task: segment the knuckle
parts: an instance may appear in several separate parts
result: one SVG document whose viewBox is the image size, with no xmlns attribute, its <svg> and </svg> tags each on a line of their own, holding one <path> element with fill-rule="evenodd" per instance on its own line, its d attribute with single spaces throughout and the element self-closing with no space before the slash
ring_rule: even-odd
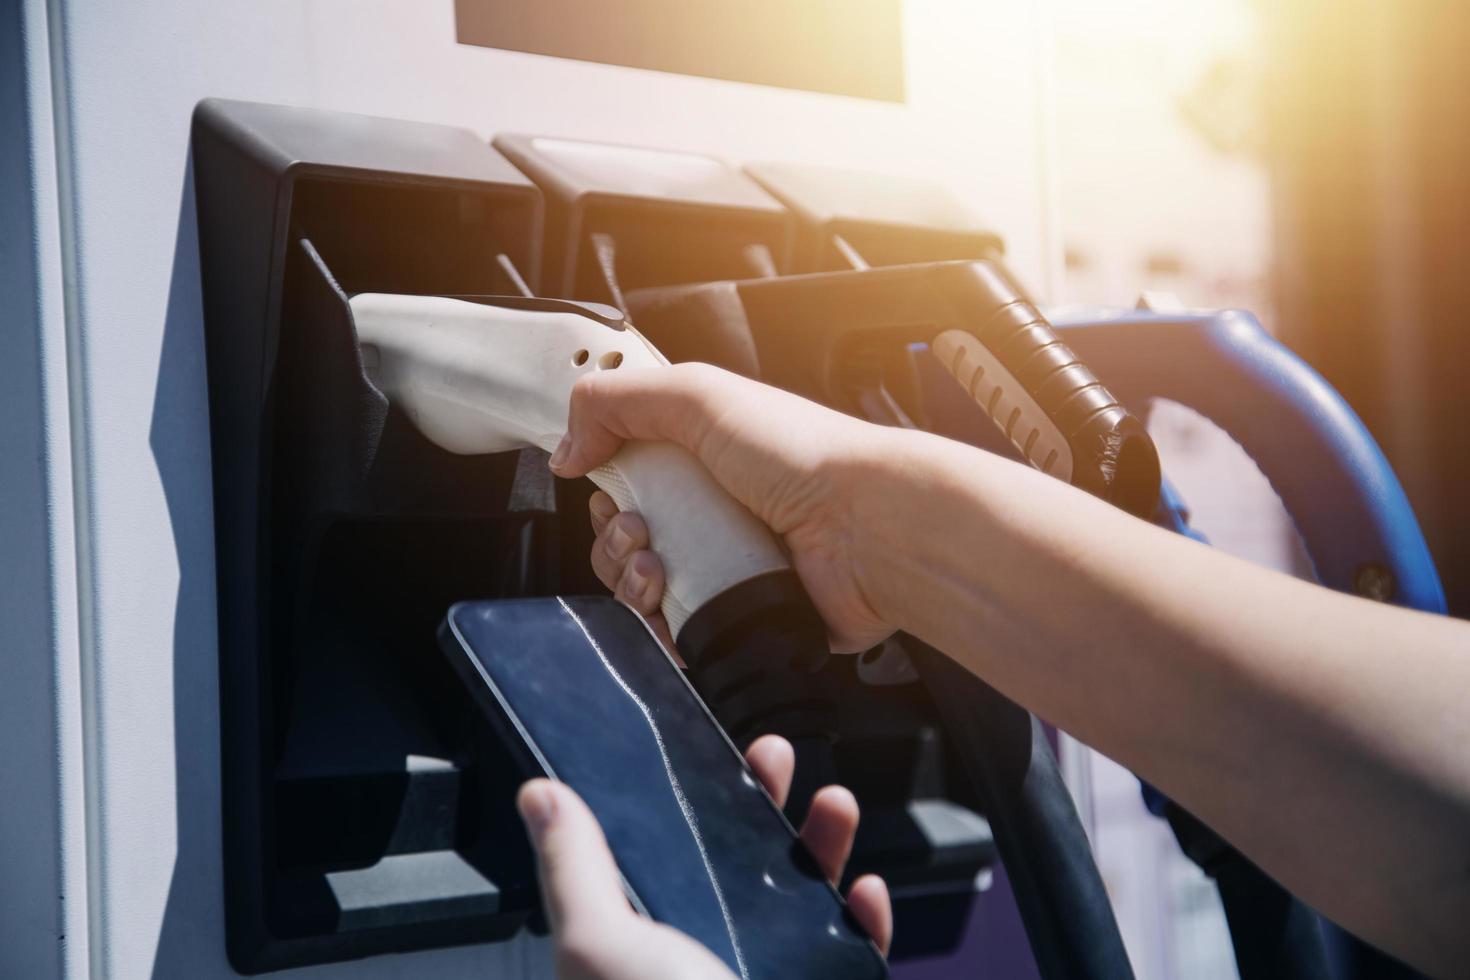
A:
<svg viewBox="0 0 1470 980">
<path fill-rule="evenodd" d="M 617 586 L 622 573 L 621 567 L 607 556 L 604 537 L 600 534 L 594 541 L 589 553 L 590 563 L 595 575 L 604 586 L 611 590 Z"/>
<path fill-rule="evenodd" d="M 653 553 L 646 551 L 636 551 L 627 561 L 618 584 L 617 596 L 644 615 L 650 614 L 658 609 L 662 600 L 664 588 L 661 567 Z"/>
<path fill-rule="evenodd" d="M 643 599 L 642 590 L 635 586 L 634 575 L 630 564 L 623 569 L 616 585 L 615 593 L 616 597 L 643 612 Z"/>
<path fill-rule="evenodd" d="M 660 559 L 657 554 L 649 550 L 640 550 L 633 557 L 630 563 L 649 585 L 650 591 L 656 590 L 661 593 L 664 587 L 664 568 Z"/>
<path fill-rule="evenodd" d="M 637 514 L 632 512 L 620 511 L 608 519 L 608 531 L 615 527 L 631 538 L 638 549 L 646 546 L 648 539 L 648 531 L 645 521 Z"/>
<path fill-rule="evenodd" d="M 569 412 L 574 417 L 585 414 L 589 409 L 589 403 L 595 399 L 597 387 L 601 379 L 596 372 L 581 375 L 573 384 L 571 390 Z"/>
<path fill-rule="evenodd" d="M 674 366 L 692 383 L 708 382 L 726 376 L 727 372 L 715 365 L 697 361 L 688 361 Z"/>
</svg>

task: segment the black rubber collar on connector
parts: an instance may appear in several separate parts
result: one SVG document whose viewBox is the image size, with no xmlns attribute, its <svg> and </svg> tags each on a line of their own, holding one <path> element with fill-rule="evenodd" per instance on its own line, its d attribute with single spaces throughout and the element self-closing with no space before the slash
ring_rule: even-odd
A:
<svg viewBox="0 0 1470 980">
<path fill-rule="evenodd" d="M 827 741 L 835 736 L 835 706 L 819 672 L 830 654 L 826 627 L 792 570 L 783 570 L 758 576 L 728 589 L 694 613 L 680 631 L 677 647 L 690 669 L 691 680 L 734 740 L 742 745 L 762 732 L 773 732 L 794 739 L 817 737 Z"/>
</svg>

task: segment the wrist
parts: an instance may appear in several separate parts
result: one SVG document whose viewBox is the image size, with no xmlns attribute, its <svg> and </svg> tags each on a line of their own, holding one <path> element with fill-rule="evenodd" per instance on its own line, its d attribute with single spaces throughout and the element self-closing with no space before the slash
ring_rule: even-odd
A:
<svg viewBox="0 0 1470 980">
<path fill-rule="evenodd" d="M 852 489 L 847 527 L 851 529 L 850 549 L 854 578 L 875 615 L 891 627 L 912 632 L 924 615 L 922 597 L 933 594 L 935 574 L 942 574 L 936 564 L 945 530 L 965 521 L 953 504 L 947 452 L 936 451 L 953 444 L 944 439 L 909 430 L 876 427 L 861 452 L 855 455 L 842 479 Z"/>
</svg>

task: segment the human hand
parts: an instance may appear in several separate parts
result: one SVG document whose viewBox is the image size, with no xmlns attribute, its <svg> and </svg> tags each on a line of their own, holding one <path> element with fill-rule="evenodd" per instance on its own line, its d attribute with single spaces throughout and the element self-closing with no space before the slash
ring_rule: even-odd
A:
<svg viewBox="0 0 1470 980">
<path fill-rule="evenodd" d="M 565 980 L 685 980 L 729 980 L 733 975 L 710 951 L 680 931 L 639 916 L 626 901 L 613 858 L 594 815 L 569 786 L 546 779 L 534 779 L 523 785 L 516 801 L 536 850 L 544 900 L 554 935 L 557 972 Z M 859 818 L 857 803 L 848 790 L 832 785 L 815 794 L 800 836 L 829 880 L 836 884 L 849 857 Z M 886 956 L 892 933 L 892 913 L 886 885 L 878 876 L 866 875 L 854 882 L 847 896 L 850 911 Z M 784 805 L 794 773 L 794 753 L 789 743 L 776 736 L 763 736 L 750 746 L 745 757 L 778 807 Z"/>
<path fill-rule="evenodd" d="M 787 393 L 704 364 L 681 364 L 663 368 L 590 373 L 573 387 L 567 436 L 552 457 L 552 470 L 562 477 L 583 476 L 613 456 L 626 440 L 670 441 L 689 449 L 727 491 L 779 535 L 790 552 L 793 567 L 827 626 L 834 652 L 857 652 L 875 645 L 896 628 L 882 606 L 880 584 L 870 579 L 880 564 L 863 554 L 864 530 L 875 510 L 881 509 L 894 469 L 887 449 L 894 431 L 848 417 Z M 618 514 L 597 496 L 593 520 L 602 524 L 592 556 L 595 571 L 623 600 L 648 617 L 667 643 L 669 634 L 658 613 L 664 583 L 662 566 L 649 551 L 649 530 L 638 515 Z"/>
</svg>

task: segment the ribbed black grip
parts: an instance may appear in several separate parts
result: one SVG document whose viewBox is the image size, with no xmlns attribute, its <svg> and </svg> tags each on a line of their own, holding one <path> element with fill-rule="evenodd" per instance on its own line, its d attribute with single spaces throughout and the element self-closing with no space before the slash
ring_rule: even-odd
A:
<svg viewBox="0 0 1470 980">
<path fill-rule="evenodd" d="M 990 262 L 975 262 L 968 267 L 968 285 L 976 318 L 963 329 L 984 347 L 1005 375 L 986 385 L 984 357 L 968 356 L 954 330 L 937 337 L 932 345 L 937 358 L 974 394 L 983 392 L 982 405 L 1027 459 L 1045 471 L 1056 465 L 1051 453 L 1038 456 L 1034 450 L 1045 441 L 1044 424 L 1025 403 L 1029 399 L 1070 448 L 1070 482 L 1138 516 L 1149 516 L 1156 505 L 1161 475 L 1157 452 L 1142 422 L 1120 403 L 1058 335 L 1043 315 L 1020 295 Z"/>
</svg>

